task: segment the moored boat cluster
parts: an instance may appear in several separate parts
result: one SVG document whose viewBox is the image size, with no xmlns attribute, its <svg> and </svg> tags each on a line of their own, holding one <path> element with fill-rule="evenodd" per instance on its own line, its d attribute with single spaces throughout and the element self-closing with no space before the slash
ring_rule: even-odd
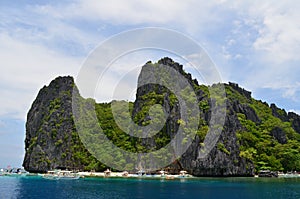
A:
<svg viewBox="0 0 300 199">
<path fill-rule="evenodd" d="M 29 172 L 28 172 L 21 168 L 11 168 L 9 167 L 5 169 L 3 168 L 0 169 L 0 176 L 24 176 L 29 175 Z"/>
<path fill-rule="evenodd" d="M 188 171 L 180 171 L 178 175 L 170 174 L 163 170 L 155 172 L 145 172 L 144 170 L 140 170 L 136 172 L 130 172 L 126 171 L 120 172 L 112 172 L 112 171 L 108 169 L 103 172 L 79 172 L 79 175 L 86 177 L 124 177 L 143 178 L 162 178 L 167 179 L 186 178 L 190 178 L 194 177 L 186 172 Z"/>
<path fill-rule="evenodd" d="M 5 170 L 3 167 L 0 171 L 0 176 L 13 176 L 17 177 L 32 176 L 39 176 L 45 179 L 56 180 L 70 180 L 88 177 L 110 177 L 133 178 L 151 178 L 171 180 L 172 179 L 193 178 L 195 177 L 191 175 L 186 171 L 182 170 L 177 174 L 170 174 L 166 171 L 162 170 L 154 172 L 147 172 L 141 169 L 135 172 L 130 172 L 126 171 L 120 172 L 114 172 L 107 168 L 104 172 L 87 171 L 83 172 L 76 171 L 64 170 L 59 169 L 51 170 L 44 174 L 36 174 L 30 173 L 26 171 L 22 168 L 6 168 Z M 276 171 L 264 170 L 260 170 L 255 177 L 290 178 L 300 178 L 300 173 L 295 171 L 285 173 Z"/>
<path fill-rule="evenodd" d="M 264 170 L 260 170 L 262 171 L 259 171 L 258 175 L 254 176 L 257 177 L 270 177 L 287 178 L 300 178 L 300 173 L 296 172 L 297 171 L 289 172 L 285 173 L 276 171 Z"/>
</svg>

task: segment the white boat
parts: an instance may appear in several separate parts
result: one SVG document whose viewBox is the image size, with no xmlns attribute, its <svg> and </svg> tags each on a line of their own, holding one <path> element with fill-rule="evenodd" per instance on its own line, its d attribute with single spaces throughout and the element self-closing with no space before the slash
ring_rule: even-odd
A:
<svg viewBox="0 0 300 199">
<path fill-rule="evenodd" d="M 45 179 L 54 180 L 58 180 L 59 178 L 59 171 L 57 170 L 52 170 L 54 171 L 49 171 L 45 174 L 44 174 L 41 176 Z"/>
<path fill-rule="evenodd" d="M 60 179 L 64 180 L 68 180 L 79 179 L 80 177 L 81 176 L 77 173 L 71 171 L 59 170 L 55 170 L 53 171 L 48 171 L 47 174 L 45 174 L 44 173 L 43 178 L 53 180 L 60 180 Z"/>
<path fill-rule="evenodd" d="M 25 169 L 18 168 L 14 168 L 12 169 L 0 169 L 0 176 L 6 176 L 19 177 L 23 177 L 28 175 L 30 173 L 24 170 Z"/>
<path fill-rule="evenodd" d="M 280 178 L 300 178 L 300 174 L 295 172 L 289 172 L 287 173 L 279 173 L 278 176 Z"/>
<path fill-rule="evenodd" d="M 77 173 L 70 171 L 60 171 L 59 175 L 59 179 L 64 179 L 68 180 L 75 179 L 79 179 L 80 177 L 81 176 Z"/>
</svg>

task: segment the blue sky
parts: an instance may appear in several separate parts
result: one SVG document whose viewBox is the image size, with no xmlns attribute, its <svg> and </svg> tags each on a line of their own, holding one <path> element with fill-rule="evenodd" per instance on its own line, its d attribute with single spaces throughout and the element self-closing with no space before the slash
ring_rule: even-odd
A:
<svg viewBox="0 0 300 199">
<path fill-rule="evenodd" d="M 254 97 L 270 103 L 274 103 L 288 111 L 300 112 L 300 81 L 298 77 L 300 70 L 300 12 L 300 4 L 296 1 L 260 1 L 256 0 L 248 1 L 237 1 L 215 0 L 210 1 L 198 0 L 177 1 L 173 0 L 160 1 L 156 0 L 146 0 L 142 1 L 132 0 L 125 1 L 117 0 L 103 1 L 99 0 L 37 1 L 17 1 L 1 0 L 0 5 L 0 62 L 1 68 L 0 89 L 1 93 L 0 104 L 0 167 L 13 166 L 20 166 L 23 158 L 26 115 L 40 88 L 48 83 L 58 75 L 71 75 L 76 76 L 82 64 L 91 51 L 102 42 L 115 34 L 135 28 L 152 27 L 160 27 L 178 31 L 193 39 L 203 47 L 212 59 L 221 75 L 223 82 L 237 82 L 245 88 L 252 91 Z M 151 59 L 158 59 L 160 54 L 151 52 L 142 52 L 125 58 L 127 64 L 121 67 L 139 66 Z M 108 86 L 102 90 L 109 90 Z M 167 55 L 162 52 L 161 56 Z"/>
</svg>

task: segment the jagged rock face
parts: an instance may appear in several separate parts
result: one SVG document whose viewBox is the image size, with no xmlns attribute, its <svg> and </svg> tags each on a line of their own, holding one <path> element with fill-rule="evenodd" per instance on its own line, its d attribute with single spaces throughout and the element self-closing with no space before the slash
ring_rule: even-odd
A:
<svg viewBox="0 0 300 199">
<path fill-rule="evenodd" d="M 295 131 L 300 134 L 300 116 L 292 112 L 289 112 L 288 115 L 289 120 L 293 121 L 292 122 L 292 125 Z"/>
<path fill-rule="evenodd" d="M 242 113 L 245 114 L 246 118 L 247 119 L 252 121 L 256 123 L 260 123 L 261 122 L 255 111 L 249 106 L 246 104 L 240 104 L 239 101 L 236 100 L 232 102 L 232 107 L 234 111 L 238 113 Z"/>
<path fill-rule="evenodd" d="M 282 144 L 286 144 L 287 142 L 286 134 L 285 133 L 281 128 L 277 127 L 275 127 L 275 128 L 271 130 L 270 134 L 280 143 Z"/>
<path fill-rule="evenodd" d="M 210 152 L 207 156 L 203 158 L 199 158 L 198 154 L 201 149 L 200 140 L 196 137 L 190 148 L 187 151 L 180 160 L 182 167 L 186 170 L 192 174 L 196 176 L 254 176 L 254 166 L 252 162 L 244 158 L 240 157 L 240 153 L 238 141 L 236 134 L 236 132 L 243 129 L 234 111 L 233 105 L 227 102 L 227 113 L 223 130 L 216 145 Z"/>
<path fill-rule="evenodd" d="M 171 104 L 170 99 L 171 91 L 167 88 L 161 85 L 155 84 L 147 84 L 143 85 L 144 80 L 149 79 L 156 79 L 161 77 L 155 75 L 154 68 L 149 61 L 142 69 L 139 75 L 138 82 L 138 87 L 136 95 L 136 99 L 134 103 L 134 108 L 132 114 L 133 119 L 139 112 L 141 112 L 144 106 L 149 101 L 154 99 L 148 98 L 145 101 L 145 96 L 149 94 L 154 92 L 159 95 L 163 95 L 163 99 L 159 102 L 163 107 L 167 115 L 169 115 L 165 124 L 165 133 L 172 139 L 176 134 L 178 130 L 179 126 L 177 122 L 180 118 L 180 108 L 178 102 Z M 183 66 L 175 62 L 169 58 L 165 58 L 158 61 L 158 64 L 161 64 L 167 67 L 169 66 L 177 71 L 182 75 L 186 77 L 190 84 L 194 82 L 198 84 L 197 80 L 192 80 L 191 75 L 184 72 L 183 70 Z M 155 140 L 159 135 L 149 138 L 144 138 L 142 142 L 144 146 L 150 149 L 156 147 L 157 143 Z M 148 120 L 150 116 L 146 116 L 146 117 L 139 121 L 138 122 L 139 125 Z"/>
<path fill-rule="evenodd" d="M 72 112 L 72 95 L 76 94 L 80 97 L 75 85 L 72 77 L 59 77 L 51 82 L 49 86 L 42 88 L 27 115 L 25 147 L 26 153 L 24 159 L 23 165 L 26 170 L 32 172 L 42 172 L 59 167 L 84 170 L 87 165 L 92 165 L 92 169 L 96 164 L 100 163 L 98 168 L 103 169 L 103 165 L 93 157 L 85 148 L 81 142 L 75 127 Z M 183 156 L 167 167 L 186 170 L 191 174 L 197 176 L 250 176 L 254 175 L 254 163 L 241 154 L 241 139 L 242 135 L 247 135 L 247 125 L 258 127 L 264 124 L 264 118 L 255 106 L 250 102 L 252 101 L 251 92 L 241 88 L 237 84 L 229 83 L 226 88 L 234 91 L 237 95 L 226 99 L 226 113 L 225 123 L 217 143 L 208 154 L 203 158 L 199 158 L 199 154 L 204 140 L 202 134 L 197 134 L 192 143 Z M 150 101 L 154 101 L 161 104 L 168 115 L 168 117 L 161 133 L 150 138 L 146 138 L 142 140 L 142 145 L 148 149 L 159 148 L 157 138 L 166 139 L 164 138 L 173 139 L 177 132 L 180 124 L 178 121 L 181 119 L 180 110 L 180 104 L 175 100 L 170 90 L 162 86 L 153 84 L 148 84 L 137 88 L 136 99 L 133 106 L 132 119 L 138 118 L 137 124 L 142 125 L 146 124 L 152 118 L 147 114 L 141 118 L 138 114 L 145 112 L 142 108 Z M 199 103 L 199 107 L 205 107 L 200 110 L 201 127 L 207 127 L 211 118 L 211 105 L 217 103 L 217 99 L 210 99 L 204 87 L 199 86 L 197 80 L 193 79 L 190 74 L 184 72 L 182 66 L 169 58 L 163 58 L 157 64 L 163 64 L 176 70 L 188 80 L 189 84 L 193 86 Z M 259 102 L 268 113 L 267 117 L 276 117 L 276 122 L 278 122 L 278 118 L 284 122 L 288 122 L 295 131 L 300 134 L 300 116 L 294 113 L 287 113 L 282 109 L 277 108 L 275 104 L 270 107 L 267 103 Z M 267 139 L 271 139 L 275 142 L 285 146 L 289 139 L 288 134 L 284 126 L 278 127 L 273 122 L 267 132 Z M 151 76 L 151 71 L 146 70 L 144 66 L 140 74 L 139 81 L 143 78 L 147 78 Z M 135 144 L 135 142 L 125 144 Z"/>
<path fill-rule="evenodd" d="M 280 119 L 285 122 L 288 121 L 289 121 L 289 119 L 288 115 L 284 109 L 282 109 L 278 108 L 275 104 L 271 104 L 270 107 L 272 110 L 272 112 L 273 116 L 274 116 Z"/>
<path fill-rule="evenodd" d="M 273 116 L 274 116 L 280 119 L 284 122 L 290 121 L 292 122 L 292 126 L 295 131 L 300 134 L 300 116 L 292 112 L 287 113 L 284 109 L 282 109 L 278 108 L 275 104 L 271 104 L 270 107 L 272 111 Z"/>
<path fill-rule="evenodd" d="M 244 89 L 240 87 L 239 86 L 239 85 L 235 83 L 229 82 L 229 86 L 230 86 L 246 97 L 246 98 L 251 99 L 251 92 Z"/>
<path fill-rule="evenodd" d="M 71 133 L 76 132 L 72 115 L 72 94 L 74 85 L 74 81 L 72 77 L 58 77 L 50 83 L 48 87 L 44 86 L 39 92 L 37 97 L 27 115 L 26 130 L 25 149 L 26 151 L 23 165 L 26 170 L 32 172 L 45 172 L 48 170 L 58 167 L 72 168 L 74 167 L 79 168 L 83 165 L 76 165 L 71 149 L 72 145 L 80 143 L 79 137 Z"/>
<path fill-rule="evenodd" d="M 260 121 L 254 110 L 247 105 L 241 104 L 236 100 L 233 104 L 228 100 L 227 107 L 228 113 L 226 117 L 224 128 L 220 137 L 218 143 L 204 159 L 197 158 L 201 149 L 200 143 L 204 141 L 197 135 L 191 145 L 179 160 L 167 167 L 177 170 L 182 169 L 186 170 L 194 176 L 250 176 L 254 175 L 254 167 L 252 162 L 240 157 L 239 145 L 237 140 L 236 133 L 237 131 L 243 129 L 235 113 L 238 112 L 244 113 L 248 119 L 258 123 Z M 180 108 L 178 103 L 173 107 L 170 106 L 170 102 L 168 98 L 169 93 L 160 86 L 154 85 L 146 85 L 138 88 L 136 96 L 136 100 L 134 105 L 133 116 L 135 116 L 141 110 L 144 103 L 143 96 L 150 92 L 160 93 L 165 95 L 164 100 L 162 104 L 169 116 L 169 117 L 166 123 L 166 134 L 170 136 L 171 140 L 175 136 L 178 129 L 179 128 L 178 119 L 180 119 Z M 192 86 L 194 82 L 197 87 L 199 83 L 192 79 L 190 74 L 186 74 L 182 69 L 182 66 L 174 62 L 168 58 L 164 58 L 157 63 L 163 64 L 167 67 L 172 67 L 187 78 L 188 81 Z M 210 111 L 204 111 L 200 110 L 200 115 L 202 119 L 209 123 L 210 115 Z M 233 88 L 242 92 L 247 98 L 251 98 L 251 93 L 240 88 L 236 84 L 232 84 Z M 199 90 L 197 93 L 197 98 L 199 101 L 204 100 L 208 100 L 210 104 L 215 102 L 205 98 L 203 91 Z M 152 139 L 146 139 L 143 144 L 153 146 L 156 142 Z M 147 74 L 142 69 L 139 79 L 146 78 Z"/>
</svg>

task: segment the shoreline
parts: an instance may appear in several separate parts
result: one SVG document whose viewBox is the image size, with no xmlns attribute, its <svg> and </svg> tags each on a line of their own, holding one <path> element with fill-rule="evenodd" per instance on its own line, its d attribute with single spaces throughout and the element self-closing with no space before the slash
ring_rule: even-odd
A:
<svg viewBox="0 0 300 199">
<path fill-rule="evenodd" d="M 142 178 L 165 179 L 169 180 L 174 179 L 196 179 L 203 178 L 201 179 L 208 178 L 212 179 L 225 178 L 223 179 L 230 178 L 254 178 L 267 179 L 271 178 L 288 179 L 293 178 L 300 179 L 300 174 L 295 175 L 287 174 L 279 174 L 278 177 L 261 177 L 257 175 L 251 176 L 194 176 L 189 174 L 183 175 L 163 174 L 165 175 L 157 174 L 153 175 L 147 174 L 143 175 L 133 174 L 128 174 L 128 176 L 123 176 L 124 172 L 111 172 L 110 175 L 106 175 L 105 172 L 78 172 L 78 174 L 84 178 L 87 177 L 87 178 L 91 177 L 100 178 Z"/>
<path fill-rule="evenodd" d="M 284 180 L 288 179 L 289 180 L 296 180 L 300 179 L 300 176 L 280 175 L 282 176 L 276 177 L 267 177 L 249 176 L 217 176 L 219 177 L 213 176 L 215 177 L 209 176 L 202 176 L 198 177 L 189 175 L 190 176 L 170 175 L 144 175 L 130 174 L 127 176 L 122 176 L 122 172 L 112 172 L 110 176 L 106 176 L 104 172 L 77 172 L 80 176 L 79 180 L 80 179 L 126 179 L 157 180 L 164 180 L 168 181 L 177 180 L 200 180 L 229 179 L 235 179 L 233 180 L 242 179 L 250 179 L 254 180 L 255 179 L 266 180 L 271 179 Z M 12 174 L 0 175 L 0 179 L 2 177 L 17 178 L 32 177 L 36 177 L 43 178 L 43 174 L 34 173 L 30 173 L 28 174 Z"/>
<path fill-rule="evenodd" d="M 277 173 L 279 174 L 275 176 L 273 175 L 265 175 L 243 176 L 194 176 L 184 171 L 184 173 L 176 174 L 168 174 L 163 171 L 160 171 L 160 173 L 153 174 L 139 173 L 128 173 L 127 171 L 119 172 L 113 172 L 109 170 L 107 170 L 103 172 L 94 172 L 88 171 L 80 172 L 76 172 L 60 170 L 56 170 L 52 172 L 67 172 L 73 175 L 79 176 L 81 178 L 130 178 L 153 179 L 164 179 L 168 180 L 179 179 L 213 179 L 224 178 L 222 179 L 230 178 L 234 179 L 234 178 L 238 179 L 239 178 L 250 178 L 248 179 L 255 178 L 265 179 L 272 178 L 289 179 L 291 178 L 296 179 L 300 179 L 300 174 L 298 173 Z M 4 176 L 13 177 L 25 177 L 36 176 L 43 177 L 50 174 L 34 173 L 24 172 L 16 173 L 0 172 L 0 177 Z"/>
<path fill-rule="evenodd" d="M 196 178 L 196 177 L 189 174 L 183 175 L 178 175 L 160 174 L 150 175 L 146 174 L 142 175 L 136 174 L 131 174 L 123 172 L 111 172 L 108 174 L 105 172 L 78 172 L 78 174 L 84 178 L 86 177 L 90 177 L 111 178 L 145 178 L 164 179 L 181 179 L 186 178 L 184 179 L 191 178 Z"/>
</svg>

